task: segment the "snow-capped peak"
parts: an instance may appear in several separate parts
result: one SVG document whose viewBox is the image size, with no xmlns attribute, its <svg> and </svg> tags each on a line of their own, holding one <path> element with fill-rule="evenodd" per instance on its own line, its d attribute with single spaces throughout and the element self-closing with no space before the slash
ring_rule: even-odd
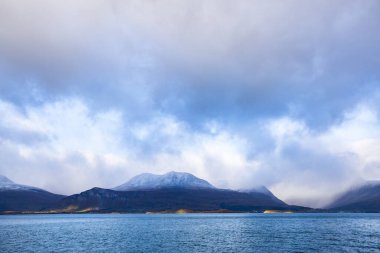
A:
<svg viewBox="0 0 380 253">
<path fill-rule="evenodd" d="M 42 190 L 40 189 L 35 187 L 23 185 L 17 184 L 13 182 L 13 181 L 6 177 L 7 176 L 0 175 L 0 191 L 11 190 Z"/>
<path fill-rule="evenodd" d="M 149 173 L 144 173 L 136 176 L 131 179 L 127 182 L 112 189 L 122 191 L 138 189 L 148 189 L 167 188 L 171 188 L 175 187 L 180 188 L 215 188 L 211 184 L 204 180 L 196 177 L 190 173 L 180 172 L 176 172 L 172 171 L 162 175 L 158 175 Z"/>
</svg>

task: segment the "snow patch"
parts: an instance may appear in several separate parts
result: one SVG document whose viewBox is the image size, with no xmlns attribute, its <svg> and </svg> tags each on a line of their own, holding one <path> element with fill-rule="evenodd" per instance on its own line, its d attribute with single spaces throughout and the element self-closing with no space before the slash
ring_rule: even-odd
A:
<svg viewBox="0 0 380 253">
<path fill-rule="evenodd" d="M 0 191 L 7 191 L 9 190 L 22 191 L 26 190 L 31 191 L 39 190 L 40 191 L 41 189 L 35 187 L 23 185 L 17 184 L 8 178 L 2 175 L 0 175 Z"/>
</svg>

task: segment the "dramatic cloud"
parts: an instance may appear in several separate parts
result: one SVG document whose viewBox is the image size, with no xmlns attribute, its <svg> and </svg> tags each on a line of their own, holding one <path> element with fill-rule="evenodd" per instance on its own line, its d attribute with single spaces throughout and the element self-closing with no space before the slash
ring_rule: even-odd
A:
<svg viewBox="0 0 380 253">
<path fill-rule="evenodd" d="M 376 1 L 321 1 L 309 2 L 293 0 L 277 1 L 68 1 L 61 3 L 43 0 L 21 1 L 0 0 L 0 9 L 0 172 L 21 183 L 39 186 L 61 193 L 72 193 L 95 186 L 112 187 L 138 173 L 149 171 L 158 173 L 173 170 L 188 171 L 205 178 L 217 186 L 231 188 L 247 188 L 257 184 L 267 184 L 277 195 L 291 203 L 322 206 L 335 194 L 361 179 L 380 179 L 380 159 L 377 154 L 380 149 L 379 101 L 380 87 L 380 37 L 378 33 L 380 22 L 380 3 Z"/>
</svg>

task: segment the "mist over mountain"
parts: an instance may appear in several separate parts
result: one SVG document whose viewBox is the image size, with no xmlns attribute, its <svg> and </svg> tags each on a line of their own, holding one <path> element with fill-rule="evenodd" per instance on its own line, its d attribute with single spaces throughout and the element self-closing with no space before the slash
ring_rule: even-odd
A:
<svg viewBox="0 0 380 253">
<path fill-rule="evenodd" d="M 380 212 L 380 181 L 368 181 L 354 186 L 347 191 L 342 193 L 333 201 L 329 204 L 326 208 L 337 211 L 356 212 Z"/>
</svg>

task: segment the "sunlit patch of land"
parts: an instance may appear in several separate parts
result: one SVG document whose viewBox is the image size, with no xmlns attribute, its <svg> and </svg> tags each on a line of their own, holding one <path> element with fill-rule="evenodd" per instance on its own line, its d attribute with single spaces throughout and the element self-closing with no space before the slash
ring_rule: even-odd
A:
<svg viewBox="0 0 380 253">
<path fill-rule="evenodd" d="M 267 214 L 290 214 L 295 212 L 290 211 L 274 210 L 266 210 L 262 213 Z"/>
<path fill-rule="evenodd" d="M 184 209 L 180 209 L 176 211 L 176 214 L 182 214 L 193 213 L 193 211 L 192 210 Z"/>
</svg>

